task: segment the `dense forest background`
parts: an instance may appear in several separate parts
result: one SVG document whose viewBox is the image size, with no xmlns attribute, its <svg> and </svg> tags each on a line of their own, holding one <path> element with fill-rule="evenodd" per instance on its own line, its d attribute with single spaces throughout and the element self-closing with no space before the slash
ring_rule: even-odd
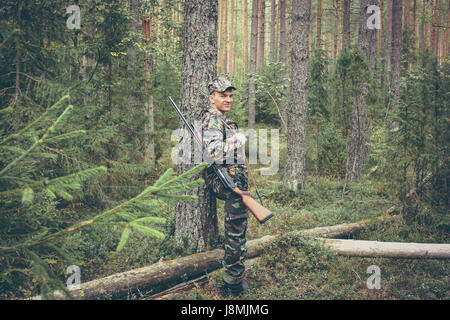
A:
<svg viewBox="0 0 450 320">
<path fill-rule="evenodd" d="M 24 298 L 39 294 L 50 296 L 54 288 L 65 289 L 66 269 L 70 264 L 80 266 L 84 281 L 156 262 L 163 257 L 175 257 L 197 250 L 175 237 L 175 203 L 197 199 L 194 195 L 179 195 L 200 185 L 199 179 L 189 182 L 203 167 L 196 167 L 187 174 L 175 176 L 176 166 L 170 158 L 174 147 L 172 132 L 181 125 L 167 100 L 168 95 L 180 102 L 184 41 L 185 1 L 173 0 L 33 0 L 3 0 L 0 6 L 0 293 L 1 299 Z M 250 224 L 249 237 L 312 226 L 355 221 L 395 203 L 401 204 L 402 224 L 386 233 L 398 240 L 448 242 L 450 193 L 449 166 L 449 113 L 450 65 L 449 54 L 450 2 L 445 0 L 311 1 L 281 0 L 219 0 L 217 10 L 217 74 L 229 77 L 236 88 L 232 110 L 227 116 L 237 121 L 241 128 L 280 129 L 280 170 L 273 176 L 259 175 L 260 164 L 249 167 L 267 203 L 282 213 L 266 230 Z M 299 183 L 290 183 L 292 156 L 289 135 L 301 125 L 291 120 L 300 109 L 305 116 L 304 166 Z M 427 296 L 433 290 L 422 290 L 429 299 L 445 298 L 445 281 L 436 280 L 436 294 Z M 308 66 L 302 78 L 296 78 L 297 60 Z M 300 101 L 294 83 L 304 83 L 307 89 L 300 90 L 305 99 Z M 336 204 L 344 206 L 347 214 L 331 213 Z M 435 274 L 448 275 L 448 268 L 438 264 Z M 302 33 L 298 27 L 297 11 L 308 13 L 301 16 Z M 67 10 L 72 4 L 81 9 L 77 26 L 76 9 Z M 380 20 L 371 20 L 372 29 L 366 19 L 379 13 Z M 391 293 L 380 298 L 411 296 Z M 368 5 L 378 6 L 370 13 L 363 11 Z M 280 270 L 279 282 L 290 280 Z M 364 206 L 375 201 L 381 205 L 369 208 Z M 279 297 L 296 297 L 287 291 Z M 276 268 L 276 262 L 266 264 Z"/>
</svg>

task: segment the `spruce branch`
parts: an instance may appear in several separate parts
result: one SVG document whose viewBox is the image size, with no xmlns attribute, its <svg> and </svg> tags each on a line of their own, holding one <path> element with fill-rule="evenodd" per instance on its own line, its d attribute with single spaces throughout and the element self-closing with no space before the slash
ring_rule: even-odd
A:
<svg viewBox="0 0 450 320">
<path fill-rule="evenodd" d="M 186 180 L 198 173 L 206 167 L 207 163 L 204 162 L 194 167 L 185 173 L 166 182 L 159 187 L 151 186 L 147 188 L 137 196 L 120 204 L 119 205 L 100 214 L 89 220 L 84 221 L 62 230 L 40 238 L 31 240 L 9 247 L 0 247 L 0 253 L 9 252 L 24 248 L 28 248 L 45 243 L 86 227 L 95 225 L 97 223 L 122 212 L 126 209 L 133 206 L 140 201 L 145 200 L 152 195 L 157 196 L 162 187 L 171 184 L 175 184 L 175 181 L 181 184 L 183 181 L 179 179 L 181 175 Z M 131 223 L 130 226 L 142 234 L 154 236 L 160 238 L 162 233 L 151 228 L 136 224 Z M 195 185 L 199 184 L 201 179 L 194 181 Z M 188 183 L 189 185 L 193 185 L 192 183 Z M 174 187 L 178 188 L 178 184 Z"/>
<path fill-rule="evenodd" d="M 47 138 L 51 133 L 53 133 L 59 122 L 61 122 L 64 117 L 72 110 L 73 110 L 73 106 L 69 105 L 64 111 L 55 121 L 52 126 L 50 126 L 42 137 L 33 143 L 33 145 L 26 151 L 23 154 L 16 158 L 0 171 L 0 176 L 1 176 L 16 164 L 24 158 L 40 145 L 42 145 Z"/>
<path fill-rule="evenodd" d="M 57 178 L 51 179 L 46 178 L 38 182 L 34 182 L 23 187 L 11 190 L 0 192 L 0 197 L 7 197 L 22 192 L 28 188 L 31 189 L 35 189 L 43 187 L 52 187 L 52 186 L 59 187 L 70 187 L 71 184 L 78 184 L 88 179 L 94 178 L 104 174 L 107 172 L 107 168 L 103 166 L 99 166 L 99 167 L 83 170 L 76 173 Z M 51 188 L 48 190 L 55 191 Z"/>
<path fill-rule="evenodd" d="M 65 95 L 58 101 L 52 106 L 49 108 L 37 118 L 26 126 L 18 131 L 17 133 L 8 136 L 0 142 L 0 148 L 1 148 L 3 144 L 14 138 L 16 138 L 20 136 L 25 132 L 41 121 L 43 119 L 51 112 L 54 110 L 58 109 L 64 102 L 70 98 L 70 96 L 69 95 Z"/>
</svg>

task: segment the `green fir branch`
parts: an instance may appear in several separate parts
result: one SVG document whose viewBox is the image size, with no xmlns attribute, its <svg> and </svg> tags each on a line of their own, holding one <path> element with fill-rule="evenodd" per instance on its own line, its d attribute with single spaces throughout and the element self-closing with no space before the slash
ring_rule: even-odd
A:
<svg viewBox="0 0 450 320">
<path fill-rule="evenodd" d="M 16 133 L 8 136 L 3 140 L 0 143 L 0 147 L 7 142 L 12 139 L 20 137 L 20 136 L 26 132 L 31 128 L 32 128 L 48 115 L 51 112 L 59 108 L 64 102 L 70 98 L 70 96 L 69 95 L 65 95 L 57 102 L 52 106 L 49 108 L 37 118 L 29 124 L 20 130 Z"/>
<path fill-rule="evenodd" d="M 4 253 L 14 251 L 19 249 L 32 247 L 61 237 L 73 232 L 93 225 L 108 218 L 118 214 L 126 209 L 147 198 L 153 195 L 157 195 L 157 192 L 165 185 L 172 184 L 176 181 L 181 184 L 183 182 L 178 177 L 183 176 L 185 180 L 193 176 L 203 170 L 207 165 L 205 162 L 192 168 L 185 174 L 179 176 L 167 181 L 160 188 L 152 186 L 147 188 L 137 196 L 120 204 L 117 206 L 104 212 L 89 220 L 84 221 L 62 230 L 38 239 L 34 238 L 25 242 L 8 247 L 0 247 L 0 252 Z M 161 238 L 162 233 L 161 233 L 150 228 L 138 225 L 132 225 L 132 227 L 143 234 L 155 236 Z M 196 185 L 201 179 L 195 181 Z M 174 187 L 177 188 L 178 184 Z"/>
<path fill-rule="evenodd" d="M 10 169 L 17 163 L 19 162 L 29 154 L 36 148 L 40 145 L 42 145 L 49 135 L 54 132 L 54 131 L 57 126 L 68 113 L 72 110 L 73 110 L 73 106 L 69 105 L 64 111 L 55 121 L 52 126 L 49 127 L 44 135 L 39 139 L 26 151 L 20 156 L 16 158 L 0 171 L 0 176 L 1 176 Z"/>
<path fill-rule="evenodd" d="M 56 187 L 72 189 L 79 189 L 79 184 L 83 182 L 88 179 L 94 178 L 102 175 L 107 172 L 107 168 L 103 166 L 99 166 L 99 167 L 87 169 L 79 172 L 61 177 L 50 179 L 46 178 L 38 182 L 35 182 L 17 189 L 9 190 L 0 192 L 0 197 L 7 197 L 19 193 L 24 192 L 25 189 L 35 189 L 43 187 L 53 192 L 57 190 L 52 187 Z"/>
</svg>

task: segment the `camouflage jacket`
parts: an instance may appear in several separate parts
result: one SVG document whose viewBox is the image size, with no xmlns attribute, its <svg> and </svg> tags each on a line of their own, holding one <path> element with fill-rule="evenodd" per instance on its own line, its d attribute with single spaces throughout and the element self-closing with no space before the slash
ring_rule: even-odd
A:
<svg viewBox="0 0 450 320">
<path fill-rule="evenodd" d="M 207 163 L 225 166 L 232 176 L 237 168 L 243 168 L 246 173 L 247 169 L 245 166 L 245 148 L 244 135 L 240 133 L 237 123 L 225 117 L 222 113 L 211 106 L 209 106 L 203 110 L 201 121 L 202 127 L 203 149 L 203 158 Z"/>
</svg>

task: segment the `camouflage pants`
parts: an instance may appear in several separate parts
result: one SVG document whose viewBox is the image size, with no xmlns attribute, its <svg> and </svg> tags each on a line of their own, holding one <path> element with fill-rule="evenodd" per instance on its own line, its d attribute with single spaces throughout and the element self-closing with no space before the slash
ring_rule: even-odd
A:
<svg viewBox="0 0 450 320">
<path fill-rule="evenodd" d="M 224 221 L 225 235 L 223 267 L 225 268 L 224 281 L 229 284 L 237 284 L 242 280 L 245 269 L 244 262 L 246 250 L 246 234 L 248 218 L 248 209 L 243 203 L 241 197 L 233 192 L 226 189 L 213 172 L 208 172 L 206 181 L 212 189 L 217 198 L 225 201 L 225 217 Z M 248 190 L 248 186 L 246 174 L 243 168 L 238 167 L 228 170 L 236 182 L 239 188 L 244 191 Z"/>
</svg>

